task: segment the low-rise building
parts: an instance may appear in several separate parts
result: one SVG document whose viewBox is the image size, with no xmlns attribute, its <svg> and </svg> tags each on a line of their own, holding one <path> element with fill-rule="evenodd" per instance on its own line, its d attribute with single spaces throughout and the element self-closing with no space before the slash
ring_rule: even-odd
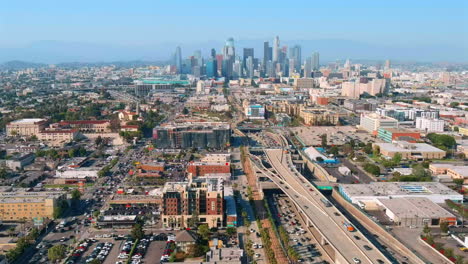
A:
<svg viewBox="0 0 468 264">
<path fill-rule="evenodd" d="M 307 108 L 306 109 L 302 109 L 299 114 L 299 118 L 300 117 L 304 120 L 304 124 L 307 125 L 313 125 L 311 126 L 320 125 L 336 125 L 339 123 L 339 119 L 340 115 L 337 113 L 333 111 L 326 109 L 319 108 L 315 109 Z"/>
<path fill-rule="evenodd" d="M 396 141 L 392 143 L 373 143 L 374 148 L 378 147 L 379 153 L 384 156 L 391 158 L 393 158 L 396 153 L 400 153 L 403 159 L 421 160 L 424 159 L 441 159 L 445 157 L 447 152 L 425 143 L 412 143 L 401 141 Z"/>
<path fill-rule="evenodd" d="M 415 125 L 417 129 L 427 132 L 443 132 L 444 130 L 444 124 L 445 124 L 444 120 L 432 118 L 422 117 L 418 117 L 417 116 Z"/>
<path fill-rule="evenodd" d="M 59 201 L 66 200 L 66 196 L 65 192 L 28 192 L 20 190 L 19 191 L 13 190 L 9 190 L 0 192 L 0 219 L 3 221 L 16 221 L 24 219 L 43 218 L 54 219 L 54 213 L 59 206 Z"/>
<path fill-rule="evenodd" d="M 377 137 L 388 143 L 395 141 L 406 141 L 414 143 L 422 138 L 419 132 L 412 131 L 404 129 L 396 128 L 386 128 L 380 127 L 378 131 Z"/>
<path fill-rule="evenodd" d="M 398 122 L 396 119 L 380 115 L 376 113 L 371 113 L 369 114 L 365 114 L 361 115 L 360 126 L 363 129 L 374 135 L 377 135 L 379 127 L 380 128 L 397 128 L 398 126 Z"/>
<path fill-rule="evenodd" d="M 5 166 L 12 170 L 20 170 L 24 168 L 26 166 L 33 163 L 33 162 L 35 158 L 35 154 L 33 153 L 30 153 L 26 154 L 22 154 L 15 156 L 12 158 L 5 161 Z"/>
<path fill-rule="evenodd" d="M 77 138 L 78 136 L 78 131 L 75 129 L 56 129 L 52 130 L 44 130 L 38 133 L 38 139 L 42 141 L 45 141 L 47 145 L 57 146 L 65 144 L 71 142 Z"/>
</svg>

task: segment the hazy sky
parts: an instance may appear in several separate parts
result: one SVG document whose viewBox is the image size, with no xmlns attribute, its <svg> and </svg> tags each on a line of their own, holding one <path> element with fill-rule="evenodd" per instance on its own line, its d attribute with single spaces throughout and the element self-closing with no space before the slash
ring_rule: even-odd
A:
<svg viewBox="0 0 468 264">
<path fill-rule="evenodd" d="M 286 1 L 264 0 L 179 0 L 124 0 L 92 0 L 65 1 L 31 0 L 12 1 L 0 0 L 0 46 L 16 46 L 43 40 L 100 43 L 104 44 L 117 43 L 121 45 L 142 45 L 167 42 L 194 43 L 212 40 L 223 40 L 232 35 L 236 39 L 269 39 L 278 34 L 282 39 L 291 40 L 333 38 L 362 41 L 370 43 L 392 45 L 419 44 L 468 46 L 468 1 L 398 0 L 387 1 L 379 0 L 352 0 L 320 1 L 306 0 Z"/>
</svg>

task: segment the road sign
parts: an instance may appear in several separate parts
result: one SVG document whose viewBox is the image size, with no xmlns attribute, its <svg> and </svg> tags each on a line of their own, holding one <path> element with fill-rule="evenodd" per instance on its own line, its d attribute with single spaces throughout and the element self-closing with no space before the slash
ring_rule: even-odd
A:
<svg viewBox="0 0 468 264">
<path fill-rule="evenodd" d="M 34 217 L 33 220 L 34 226 L 42 226 L 44 222 L 44 218 L 42 217 Z"/>
</svg>

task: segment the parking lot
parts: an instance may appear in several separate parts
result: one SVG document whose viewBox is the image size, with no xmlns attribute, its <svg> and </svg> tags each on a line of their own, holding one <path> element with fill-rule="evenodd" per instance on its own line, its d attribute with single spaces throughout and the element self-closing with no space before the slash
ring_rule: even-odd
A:
<svg viewBox="0 0 468 264">
<path fill-rule="evenodd" d="M 353 126 L 319 126 L 307 127 L 304 126 L 300 127 L 293 127 L 289 129 L 293 132 L 298 134 L 297 135 L 306 146 L 317 146 L 321 145 L 321 135 L 326 134 L 327 136 L 327 145 L 342 145 L 351 140 L 352 139 L 358 142 L 371 142 L 377 140 L 368 133 L 366 131 L 360 130 Z"/>
<path fill-rule="evenodd" d="M 307 263 L 325 263 L 326 256 L 322 257 L 322 251 L 318 246 L 317 242 L 307 229 L 306 224 L 304 223 L 295 207 L 288 197 L 283 194 L 273 194 L 268 200 L 271 210 L 274 215 L 276 222 L 282 225 L 289 235 L 289 245 L 300 255 L 300 262 Z"/>
</svg>

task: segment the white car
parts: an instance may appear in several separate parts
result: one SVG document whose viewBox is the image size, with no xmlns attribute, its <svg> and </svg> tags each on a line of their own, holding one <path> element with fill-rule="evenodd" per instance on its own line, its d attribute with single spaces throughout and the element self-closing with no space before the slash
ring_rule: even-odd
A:
<svg viewBox="0 0 468 264">
<path fill-rule="evenodd" d="M 258 253 L 256 253 L 255 256 L 255 258 L 259 258 L 261 255 Z"/>
<path fill-rule="evenodd" d="M 354 263 L 358 264 L 361 263 L 361 260 L 355 257 L 352 259 Z"/>
</svg>

